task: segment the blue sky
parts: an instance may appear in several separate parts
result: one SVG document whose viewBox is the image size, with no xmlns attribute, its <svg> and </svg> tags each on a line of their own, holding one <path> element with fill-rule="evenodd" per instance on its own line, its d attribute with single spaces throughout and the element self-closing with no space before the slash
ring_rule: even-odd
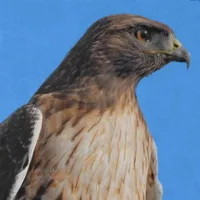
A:
<svg viewBox="0 0 200 200">
<path fill-rule="evenodd" d="M 199 199 L 200 181 L 200 94 L 200 55 L 199 47 L 200 45 L 200 1 L 180 0 L 170 0 L 166 1 L 156 0 L 44 0 L 23 0 L 17 1 L 6 0 L 0 2 L 0 91 L 1 95 L 0 102 L 1 107 L 0 120 L 1 121 L 14 111 L 18 107 L 27 102 L 36 90 L 54 69 L 56 68 L 68 51 L 92 23 L 99 18 L 109 14 L 126 13 L 139 14 L 166 23 L 174 29 L 178 38 L 185 46 L 191 54 L 191 67 L 187 72 L 186 65 L 178 63 L 171 63 L 163 69 L 155 73 L 151 76 L 141 81 L 137 91 L 139 102 L 148 124 L 150 130 L 158 146 L 159 164 L 159 176 L 164 188 L 164 200 L 184 200 Z"/>
</svg>

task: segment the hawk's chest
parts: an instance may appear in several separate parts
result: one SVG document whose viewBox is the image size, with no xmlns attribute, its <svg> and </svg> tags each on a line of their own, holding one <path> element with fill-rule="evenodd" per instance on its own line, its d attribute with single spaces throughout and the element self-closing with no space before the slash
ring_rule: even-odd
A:
<svg viewBox="0 0 200 200">
<path fill-rule="evenodd" d="M 61 193 L 66 196 L 65 200 L 77 200 L 82 198 L 84 200 L 91 199 L 98 200 L 130 200 L 143 199 L 146 192 L 146 179 L 150 156 L 151 144 L 151 139 L 143 119 L 139 111 L 135 112 L 127 110 L 121 112 L 106 112 L 101 115 L 94 112 L 89 113 L 81 117 L 78 121 L 72 119 L 65 120 L 66 116 L 64 112 L 56 113 L 47 119 L 45 124 L 44 133 L 40 143 L 41 147 L 44 145 L 43 149 L 38 154 L 38 159 L 42 159 L 43 165 L 46 169 L 46 175 L 42 179 L 50 179 L 54 180 L 54 189 L 50 190 L 48 195 L 55 196 Z M 138 190 L 141 190 L 140 198 Z"/>
</svg>

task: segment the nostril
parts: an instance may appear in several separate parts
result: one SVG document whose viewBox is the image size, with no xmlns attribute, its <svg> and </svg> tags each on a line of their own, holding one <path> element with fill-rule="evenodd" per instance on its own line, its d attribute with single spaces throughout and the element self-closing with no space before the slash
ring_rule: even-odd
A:
<svg viewBox="0 0 200 200">
<path fill-rule="evenodd" d="M 174 48 L 178 48 L 180 46 L 176 43 L 174 43 Z"/>
</svg>

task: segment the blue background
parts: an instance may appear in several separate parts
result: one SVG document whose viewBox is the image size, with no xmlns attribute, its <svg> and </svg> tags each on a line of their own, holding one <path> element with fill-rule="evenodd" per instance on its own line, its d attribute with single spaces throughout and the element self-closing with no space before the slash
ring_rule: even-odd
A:
<svg viewBox="0 0 200 200">
<path fill-rule="evenodd" d="M 142 15 L 166 23 L 174 29 L 178 38 L 185 46 L 191 54 L 191 67 L 187 72 L 185 64 L 175 63 L 171 63 L 163 69 L 144 79 L 139 85 L 137 92 L 139 98 L 139 102 L 149 126 L 149 128 L 156 141 L 158 147 L 159 163 L 159 176 L 164 188 L 164 200 L 188 200 L 199 199 L 200 181 L 200 132 L 199 128 L 200 118 L 200 108 L 199 104 L 200 100 L 200 53 L 199 49 L 200 41 L 200 1 L 180 0 L 169 0 L 165 1 L 157 0 L 67 0 L 22 0 L 18 1 L 2 0 L 0 3 L 0 115 L 0 122 L 14 111 L 18 107 L 27 102 L 36 90 L 58 65 L 69 50 L 91 24 L 97 19 L 106 15 L 120 13 L 130 13 Z"/>
</svg>

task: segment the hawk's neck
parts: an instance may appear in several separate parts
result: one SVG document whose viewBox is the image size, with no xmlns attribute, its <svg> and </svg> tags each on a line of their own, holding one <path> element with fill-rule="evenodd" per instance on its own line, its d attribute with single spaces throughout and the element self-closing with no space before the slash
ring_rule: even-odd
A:
<svg viewBox="0 0 200 200">
<path fill-rule="evenodd" d="M 113 106 L 108 107 L 103 104 L 99 107 L 94 104 L 84 104 L 78 95 L 71 96 L 64 94 L 49 94 L 38 96 L 35 102 L 41 109 L 45 117 L 44 125 L 38 145 L 36 149 L 32 167 L 25 182 L 27 195 L 27 198 L 32 198 L 36 195 L 43 195 L 47 198 L 49 196 L 55 199 L 61 196 L 65 199 L 84 200 L 94 199 L 99 200 L 133 200 L 145 199 L 146 189 L 147 173 L 150 159 L 151 145 L 152 141 L 136 99 L 131 92 L 118 98 Z M 47 187 L 42 194 L 38 193 L 44 185 Z M 30 189 L 30 183 L 35 183 L 33 188 Z"/>
</svg>

